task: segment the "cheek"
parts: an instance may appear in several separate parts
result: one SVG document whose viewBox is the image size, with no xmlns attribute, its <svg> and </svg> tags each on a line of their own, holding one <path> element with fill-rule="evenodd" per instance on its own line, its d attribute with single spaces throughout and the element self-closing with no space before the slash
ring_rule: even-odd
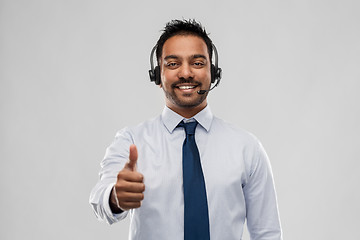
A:
<svg viewBox="0 0 360 240">
<path fill-rule="evenodd" d="M 176 71 L 164 71 L 161 73 L 161 77 L 162 87 L 171 86 L 169 85 L 173 84 L 171 83 L 176 81 L 176 74 L 174 72 Z"/>
<path fill-rule="evenodd" d="M 209 82 L 211 81 L 211 75 L 210 71 L 206 70 L 206 71 L 199 72 L 198 77 Z"/>
</svg>

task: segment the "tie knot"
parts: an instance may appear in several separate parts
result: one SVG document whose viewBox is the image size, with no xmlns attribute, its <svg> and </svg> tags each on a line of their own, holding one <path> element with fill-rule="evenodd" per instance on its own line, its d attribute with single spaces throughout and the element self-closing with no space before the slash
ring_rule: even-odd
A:
<svg viewBox="0 0 360 240">
<path fill-rule="evenodd" d="M 185 123 L 183 122 L 184 121 L 180 122 L 178 126 L 184 128 L 187 135 L 193 135 L 195 134 L 195 130 L 198 123 L 197 121 L 196 121 Z"/>
</svg>

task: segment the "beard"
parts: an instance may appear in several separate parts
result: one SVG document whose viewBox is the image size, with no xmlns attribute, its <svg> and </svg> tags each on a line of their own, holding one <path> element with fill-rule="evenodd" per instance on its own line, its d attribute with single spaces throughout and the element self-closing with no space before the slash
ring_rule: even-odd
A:
<svg viewBox="0 0 360 240">
<path fill-rule="evenodd" d="M 175 93 L 176 85 L 183 83 L 193 83 L 197 85 L 201 88 L 202 84 L 199 82 L 194 81 L 190 80 L 181 80 L 177 82 L 176 82 L 171 85 L 170 91 L 168 91 L 164 88 L 163 88 L 166 98 L 170 101 L 175 105 L 181 108 L 193 108 L 199 106 L 206 98 L 208 94 L 208 91 L 204 94 L 193 93 L 189 94 L 185 94 L 179 95 L 182 93 Z"/>
<path fill-rule="evenodd" d="M 178 97 L 174 90 L 171 91 L 171 92 L 164 90 L 165 95 L 167 99 L 168 99 L 174 104 L 179 107 L 184 108 L 191 108 L 195 107 L 199 105 L 206 99 L 208 92 L 205 92 L 207 93 L 200 95 L 199 93 L 198 96 L 197 95 L 196 99 L 190 100 L 183 100 Z M 184 95 L 185 97 L 187 96 L 185 95 Z"/>
</svg>

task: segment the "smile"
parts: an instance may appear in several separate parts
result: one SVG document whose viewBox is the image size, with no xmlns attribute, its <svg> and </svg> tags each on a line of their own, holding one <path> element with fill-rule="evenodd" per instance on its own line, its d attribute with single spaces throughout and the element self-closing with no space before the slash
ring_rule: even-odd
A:
<svg viewBox="0 0 360 240">
<path fill-rule="evenodd" d="M 183 90 L 196 88 L 196 86 L 178 86 L 179 89 Z"/>
<path fill-rule="evenodd" d="M 173 85 L 173 88 L 178 88 L 179 90 L 186 91 L 190 91 L 196 88 L 202 84 L 198 83 L 194 83 L 196 82 L 189 83 L 185 83 L 181 82 L 183 83 L 178 83 Z"/>
</svg>

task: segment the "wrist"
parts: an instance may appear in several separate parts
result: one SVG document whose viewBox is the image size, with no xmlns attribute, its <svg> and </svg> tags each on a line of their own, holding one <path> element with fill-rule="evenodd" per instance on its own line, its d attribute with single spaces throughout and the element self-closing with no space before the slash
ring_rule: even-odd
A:
<svg viewBox="0 0 360 240">
<path fill-rule="evenodd" d="M 124 210 L 120 207 L 119 202 L 117 197 L 115 185 L 114 185 L 110 193 L 109 202 L 110 208 L 113 213 L 118 214 L 123 212 L 126 210 Z"/>
</svg>

